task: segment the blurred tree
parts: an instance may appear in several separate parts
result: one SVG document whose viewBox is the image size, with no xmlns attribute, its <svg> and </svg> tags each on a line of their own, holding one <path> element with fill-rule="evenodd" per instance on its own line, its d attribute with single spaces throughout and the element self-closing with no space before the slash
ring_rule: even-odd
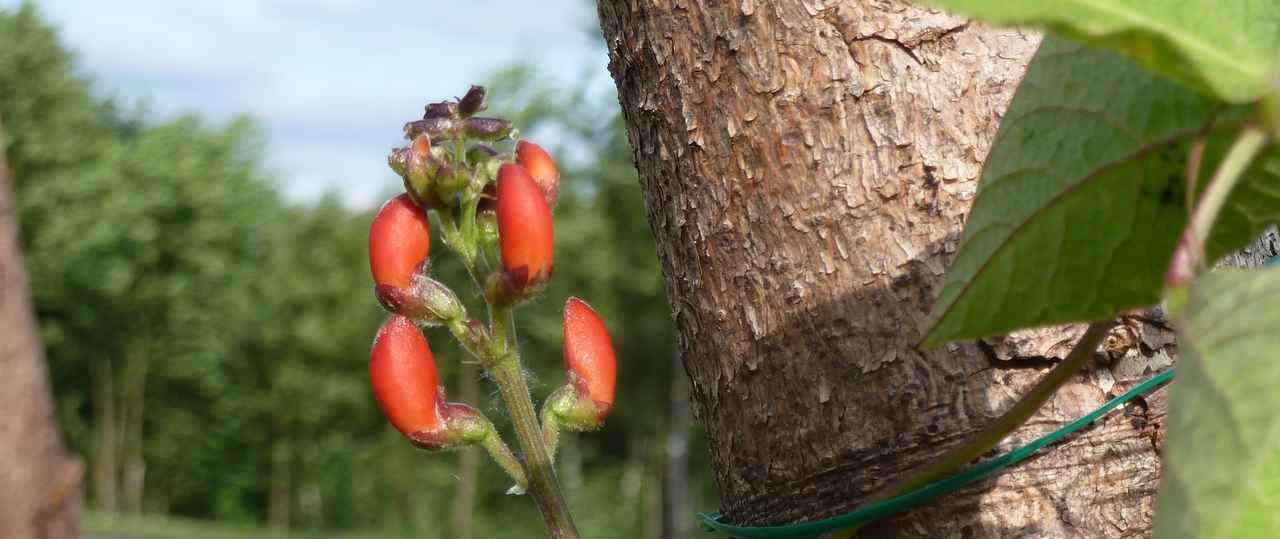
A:
<svg viewBox="0 0 1280 539">
<path fill-rule="evenodd" d="M 30 5 L 0 13 L 0 114 L 11 128 L 10 150 L 16 207 L 58 407 L 69 445 L 88 459 L 93 507 L 110 512 L 149 512 L 307 528 L 378 529 L 424 537 L 449 537 L 450 512 L 476 537 L 519 535 L 510 522 L 537 522 L 528 500 L 503 495 L 507 480 L 488 460 L 419 454 L 382 419 L 367 386 L 367 356 L 372 335 L 385 316 L 370 294 L 365 245 L 370 213 L 349 210 L 330 197 L 304 207 L 283 202 L 258 163 L 263 143 L 247 119 L 212 127 L 191 116 L 161 122 L 93 97 L 54 33 Z M 590 536 L 638 537 L 662 532 L 661 506 L 667 431 L 675 427 L 700 440 L 695 431 L 667 419 L 673 339 L 656 260 L 613 94 L 559 91 L 526 66 L 499 73 L 490 91 L 496 112 L 510 113 L 535 140 L 546 143 L 562 165 L 563 193 L 557 212 L 557 273 L 545 298 L 518 313 L 538 397 L 563 384 L 560 309 L 569 294 L 582 296 L 606 317 L 620 352 L 624 379 L 609 425 L 599 433 L 568 437 L 561 466 L 572 504 Z M 429 332 L 447 386 L 457 393 L 479 381 L 444 333 Z M 440 256 L 435 270 L 469 300 L 466 276 L 452 258 Z M 702 451 L 691 450 L 696 505 L 709 489 Z M 489 384 L 475 385 L 479 405 L 505 429 Z"/>
</svg>

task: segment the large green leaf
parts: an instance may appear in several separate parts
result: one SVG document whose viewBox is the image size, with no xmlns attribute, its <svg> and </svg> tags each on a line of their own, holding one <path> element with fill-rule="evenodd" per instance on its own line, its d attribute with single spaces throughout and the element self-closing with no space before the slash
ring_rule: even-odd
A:
<svg viewBox="0 0 1280 539">
<path fill-rule="evenodd" d="M 1150 72 L 1118 54 L 1049 36 L 1035 56 L 1009 109 L 984 167 L 980 188 L 966 226 L 963 241 L 933 311 L 934 325 L 924 343 L 928 345 L 961 338 L 991 335 L 1029 326 L 1106 318 L 1118 310 L 1157 302 L 1164 271 L 1186 217 L 1184 167 L 1190 143 L 1204 132 L 1221 110 L 1211 100 Z"/>
<path fill-rule="evenodd" d="M 1125 310 L 1158 302 L 1168 261 L 1187 217 L 1185 172 L 1188 152 L 1195 139 L 1206 141 L 1199 186 L 1211 174 L 1246 116 L 1247 108 L 1216 106 L 1212 100 L 1144 69 L 1120 55 L 1049 36 L 1033 60 L 1002 125 L 984 167 L 981 185 L 965 230 L 964 239 L 933 311 L 934 325 L 923 344 L 931 345 L 950 340 L 996 334 L 1030 326 L 1103 319 Z M 1213 260 L 1247 244 L 1263 229 L 1280 220 L 1280 152 L 1270 150 L 1252 166 L 1229 199 L 1206 247 Z"/>
<path fill-rule="evenodd" d="M 1170 77 L 1189 84 L 1229 102 L 1243 103 L 1255 100 L 1264 94 L 1280 66 L 1280 2 L 1273 0 L 927 0 L 932 4 L 1002 24 L 1041 24 L 1062 34 L 1121 51 L 1145 65 Z"/>
<path fill-rule="evenodd" d="M 1228 270 L 1210 273 L 1193 285 L 1187 303 L 1178 379 L 1173 389 L 1157 511 L 1156 537 L 1165 538 L 1280 537 L 1280 307 L 1280 268 L 1262 271 Z"/>
</svg>

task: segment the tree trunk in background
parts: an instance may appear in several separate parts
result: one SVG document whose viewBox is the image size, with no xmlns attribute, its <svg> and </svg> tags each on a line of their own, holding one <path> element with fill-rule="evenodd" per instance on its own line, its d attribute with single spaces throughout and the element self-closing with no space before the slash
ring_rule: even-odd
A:
<svg viewBox="0 0 1280 539">
<path fill-rule="evenodd" d="M 0 447 L 0 537 L 18 539 L 33 538 L 52 539 L 77 537 L 81 497 L 82 463 L 67 453 L 57 420 L 45 361 L 21 255 L 14 207 L 12 202 L 3 142 L 0 138 L 0 374 Z"/>
<path fill-rule="evenodd" d="M 116 455 L 117 443 L 115 410 L 116 404 L 114 393 L 114 376 L 110 357 L 103 357 L 93 362 L 92 373 L 94 380 L 93 404 L 94 444 L 92 464 L 93 468 L 93 505 L 96 510 L 111 513 L 117 512 L 117 462 Z"/>
<path fill-rule="evenodd" d="M 452 502 L 450 519 L 451 531 L 450 537 L 458 539 L 471 539 L 474 534 L 474 517 L 476 501 L 480 460 L 480 449 L 472 447 L 459 451 L 455 471 L 457 478 Z M 463 361 L 461 366 L 459 402 L 480 402 L 479 375 L 475 362 Z"/>
<path fill-rule="evenodd" d="M 691 426 L 691 416 L 688 405 L 689 397 L 688 380 L 676 374 L 671 381 L 668 409 L 668 426 L 665 445 L 662 452 L 664 458 L 663 483 L 663 537 L 670 539 L 684 539 L 692 534 L 692 507 L 690 503 L 688 473 L 688 457 L 689 433 Z M 680 369 L 678 356 L 673 358 L 675 363 L 672 372 L 678 373 Z"/>
<path fill-rule="evenodd" d="M 937 12 L 888 1 L 791 0 L 720 2 L 701 0 L 600 0 L 600 17 L 679 335 L 679 349 L 691 383 L 695 415 L 706 425 L 723 510 L 729 522 L 757 525 L 813 520 L 852 510 L 873 490 L 936 458 L 1002 413 L 1071 347 L 1075 328 L 1027 332 L 979 346 L 970 342 L 922 352 L 915 346 L 962 229 L 992 137 L 1040 38 L 1020 30 L 995 29 Z M 1113 414 L 1082 434 L 999 476 L 865 529 L 869 537 L 1123 537 L 1150 533 L 1163 409 L 1161 392 L 1130 414 Z M 1158 324 L 1133 321 L 1118 328 L 1107 342 L 1111 358 L 1074 378 L 1029 424 L 1000 446 L 1007 449 L 1073 419 L 1170 364 L 1168 332 Z"/>
<path fill-rule="evenodd" d="M 144 336 L 131 344 L 122 374 L 122 392 L 120 417 L 125 425 L 119 430 L 122 437 L 120 445 L 122 487 L 120 509 L 127 514 L 142 514 L 145 485 L 144 430 L 145 408 L 145 387 L 149 356 L 151 352 L 150 344 Z"/>
<path fill-rule="evenodd" d="M 289 418 L 283 410 L 285 406 L 278 404 L 273 418 L 270 463 L 271 467 L 267 511 L 268 525 L 273 528 L 286 529 L 290 527 L 292 518 L 291 514 L 293 485 L 292 470 L 294 464 L 293 453 L 293 441 Z"/>
</svg>

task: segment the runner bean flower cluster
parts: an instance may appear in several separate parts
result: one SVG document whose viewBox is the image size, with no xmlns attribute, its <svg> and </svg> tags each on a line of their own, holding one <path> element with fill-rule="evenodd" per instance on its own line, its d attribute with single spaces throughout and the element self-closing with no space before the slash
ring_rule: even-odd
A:
<svg viewBox="0 0 1280 539">
<path fill-rule="evenodd" d="M 558 486 L 552 464 L 560 430 L 588 431 L 600 428 L 614 404 L 617 359 L 603 320 L 584 300 L 570 297 L 564 309 L 564 356 L 566 384 L 546 398 L 540 414 L 535 413 L 517 343 L 513 311 L 521 304 L 537 298 L 552 276 L 554 264 L 554 230 L 552 213 L 559 191 L 559 169 L 548 153 L 531 141 L 521 139 L 509 120 L 477 115 L 484 110 L 485 89 L 474 85 L 462 98 L 427 105 L 424 116 L 403 126 L 408 145 L 390 151 L 389 166 L 403 178 L 405 192 L 387 201 L 371 223 L 368 255 L 377 299 L 392 315 L 375 337 L 369 367 L 373 392 L 388 421 L 415 446 L 429 452 L 481 445 L 516 483 L 508 492 L 532 494 L 552 537 L 578 537 Z M 423 327 L 443 327 L 483 367 L 499 389 L 513 423 L 519 451 L 513 451 L 485 415 L 471 405 L 448 401 Z M 430 255 L 433 213 L 443 245 L 462 260 L 487 312 L 483 319 L 473 317 L 450 287 L 434 277 Z"/>
</svg>

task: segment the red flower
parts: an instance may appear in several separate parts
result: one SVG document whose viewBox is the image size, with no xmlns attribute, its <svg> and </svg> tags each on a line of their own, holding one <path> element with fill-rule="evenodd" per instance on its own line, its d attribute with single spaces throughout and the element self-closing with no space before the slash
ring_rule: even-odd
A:
<svg viewBox="0 0 1280 539">
<path fill-rule="evenodd" d="M 425 212 L 416 206 L 407 194 L 401 194 L 386 202 L 372 221 L 369 238 L 369 257 L 372 274 L 376 284 L 408 289 L 411 285 L 413 276 L 428 256 L 430 244 L 430 224 Z"/>
<path fill-rule="evenodd" d="M 438 376 L 433 357 L 426 341 L 418 327 L 408 318 L 396 315 L 392 317 L 383 325 L 374 341 L 369 368 L 373 390 L 383 412 L 397 430 L 413 440 L 415 433 L 434 433 L 444 428 L 446 420 L 442 409 L 446 404 L 439 386 Z"/>
<path fill-rule="evenodd" d="M 588 304 L 575 297 L 569 299 L 564 310 L 564 360 L 570 375 L 570 382 L 578 393 L 594 402 L 600 419 L 607 415 L 614 400 L 616 377 L 616 356 L 604 322 Z"/>
<path fill-rule="evenodd" d="M 509 284 L 517 294 L 546 281 L 550 276 L 553 267 L 554 237 L 551 213 L 542 192 L 523 168 L 518 165 L 509 163 L 502 166 L 498 171 L 496 213 L 502 262 Z"/>
<path fill-rule="evenodd" d="M 558 197 L 559 183 L 559 173 L 553 159 L 538 145 L 526 140 L 522 140 L 517 143 L 515 150 L 517 157 L 517 163 L 523 167 L 543 192 L 547 201 L 548 205 L 554 205 Z"/>
</svg>

